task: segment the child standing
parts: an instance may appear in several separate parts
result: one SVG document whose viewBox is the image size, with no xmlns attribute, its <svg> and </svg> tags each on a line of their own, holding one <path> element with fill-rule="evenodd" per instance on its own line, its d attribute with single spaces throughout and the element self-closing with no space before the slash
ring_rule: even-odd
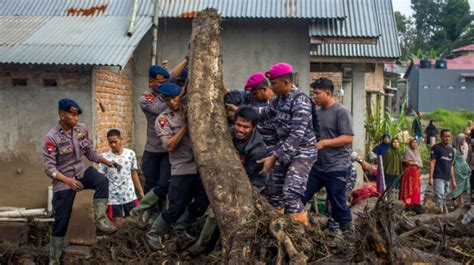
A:
<svg viewBox="0 0 474 265">
<path fill-rule="evenodd" d="M 129 216 L 130 211 L 138 204 L 136 193 L 137 192 L 141 199 L 143 196 L 143 190 L 141 186 L 137 172 L 138 171 L 136 156 L 133 150 L 125 148 L 123 148 L 121 134 L 119 130 L 115 129 L 108 130 L 107 137 L 108 143 L 110 147 L 110 151 L 102 155 L 111 161 L 118 163 L 122 167 L 119 169 L 111 168 L 101 164 L 99 168 L 100 172 L 104 173 L 109 181 L 109 196 L 108 200 L 109 210 L 109 216 L 116 227 L 123 223 L 123 218 Z"/>
</svg>

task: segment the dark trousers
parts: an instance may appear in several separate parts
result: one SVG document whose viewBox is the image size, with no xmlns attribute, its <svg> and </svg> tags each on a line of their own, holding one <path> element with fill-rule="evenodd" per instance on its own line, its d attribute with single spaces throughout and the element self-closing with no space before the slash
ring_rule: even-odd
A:
<svg viewBox="0 0 474 265">
<path fill-rule="evenodd" d="M 183 213 L 187 207 L 189 212 L 194 219 L 203 215 L 207 209 L 209 202 L 200 178 L 199 174 L 193 174 L 189 175 L 180 175 L 172 176 L 170 180 L 169 193 L 168 191 L 169 207 L 161 213 L 162 218 L 168 223 L 175 223 Z"/>
<path fill-rule="evenodd" d="M 52 202 L 54 211 L 54 220 L 52 235 L 54 237 L 64 237 L 67 231 L 69 222 L 71 215 L 76 192 L 71 189 L 59 191 L 54 193 Z M 108 180 L 104 175 L 100 173 L 93 167 L 89 167 L 85 172 L 83 178 L 78 180 L 84 185 L 84 189 L 91 189 L 95 190 L 94 199 L 108 199 Z"/>
<path fill-rule="evenodd" d="M 351 170 L 330 172 L 321 172 L 316 170 L 313 166 L 310 172 L 306 191 L 303 201 L 304 205 L 313 197 L 315 193 L 319 192 L 322 187 L 325 187 L 327 192 L 327 198 L 330 202 L 332 208 L 332 212 L 334 220 L 342 225 L 352 221 L 352 216 L 350 210 L 347 205 L 346 187 L 347 183 L 348 173 L 349 175 Z"/>
<path fill-rule="evenodd" d="M 171 165 L 169 161 L 169 157 L 168 153 L 156 153 L 145 151 L 143 155 L 142 162 L 142 168 L 145 179 L 144 188 L 144 193 L 146 194 L 151 190 L 161 199 L 165 199 L 168 192 L 169 182 L 171 174 Z"/>
</svg>

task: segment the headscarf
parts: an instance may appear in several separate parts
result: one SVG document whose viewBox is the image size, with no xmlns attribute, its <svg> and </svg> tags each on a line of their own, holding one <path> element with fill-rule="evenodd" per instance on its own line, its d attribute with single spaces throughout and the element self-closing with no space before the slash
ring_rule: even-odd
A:
<svg viewBox="0 0 474 265">
<path fill-rule="evenodd" d="M 390 147 L 387 151 L 383 157 L 383 165 L 385 173 L 391 175 L 401 175 L 402 171 L 402 157 L 399 148 L 395 149 L 392 145 L 395 140 L 399 140 L 397 138 L 393 138 L 390 144 Z"/>
<path fill-rule="evenodd" d="M 462 133 L 461 133 L 457 135 L 455 139 L 454 146 L 459 154 L 461 154 L 466 158 L 467 158 L 468 148 L 469 148 L 467 143 L 466 140 L 466 135 Z"/>
<path fill-rule="evenodd" d="M 414 149 L 411 148 L 411 143 L 414 141 L 418 141 L 414 138 L 410 138 L 409 143 L 409 145 L 404 154 L 403 157 L 402 161 L 405 162 L 414 162 L 418 163 L 419 166 L 422 167 L 422 160 L 420 152 L 418 148 Z"/>
<path fill-rule="evenodd" d="M 382 137 L 382 142 L 378 145 L 374 147 L 373 152 L 374 153 L 378 156 L 383 156 L 388 149 L 390 148 L 391 144 L 392 143 L 385 143 L 384 140 L 387 137 L 391 138 L 390 134 L 384 133 Z"/>
</svg>

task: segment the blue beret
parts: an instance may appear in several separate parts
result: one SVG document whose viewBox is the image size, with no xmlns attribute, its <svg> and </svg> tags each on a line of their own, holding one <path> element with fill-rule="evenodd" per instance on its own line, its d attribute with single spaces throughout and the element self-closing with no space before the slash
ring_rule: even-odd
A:
<svg viewBox="0 0 474 265">
<path fill-rule="evenodd" d="M 64 98 L 58 101 L 58 109 L 61 111 L 65 111 L 65 112 L 82 114 L 82 110 L 80 106 L 73 100 L 68 98 Z"/>
<path fill-rule="evenodd" d="M 164 68 L 160 66 L 156 65 L 151 65 L 149 69 L 149 77 L 154 78 L 156 78 L 157 73 L 158 74 L 162 75 L 166 79 L 170 77 L 170 75 L 168 71 Z"/>
<path fill-rule="evenodd" d="M 171 96 L 175 96 L 180 94 L 181 92 L 181 87 L 176 84 L 172 82 L 163 82 L 158 88 L 158 93 L 166 97 Z"/>
</svg>

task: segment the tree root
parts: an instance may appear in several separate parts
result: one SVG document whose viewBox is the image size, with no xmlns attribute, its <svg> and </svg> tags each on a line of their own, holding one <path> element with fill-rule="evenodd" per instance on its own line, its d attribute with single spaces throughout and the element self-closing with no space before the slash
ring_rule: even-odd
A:
<svg viewBox="0 0 474 265">
<path fill-rule="evenodd" d="M 279 218 L 272 221 L 270 225 L 270 231 L 272 235 L 278 242 L 279 248 L 277 258 L 277 264 L 283 264 L 284 257 L 284 253 L 281 249 L 281 246 L 283 246 L 290 259 L 290 264 L 307 264 L 308 258 L 302 253 L 297 250 L 294 245 L 289 236 L 285 233 L 285 229 L 288 225 L 288 221 L 283 218 Z"/>
</svg>

